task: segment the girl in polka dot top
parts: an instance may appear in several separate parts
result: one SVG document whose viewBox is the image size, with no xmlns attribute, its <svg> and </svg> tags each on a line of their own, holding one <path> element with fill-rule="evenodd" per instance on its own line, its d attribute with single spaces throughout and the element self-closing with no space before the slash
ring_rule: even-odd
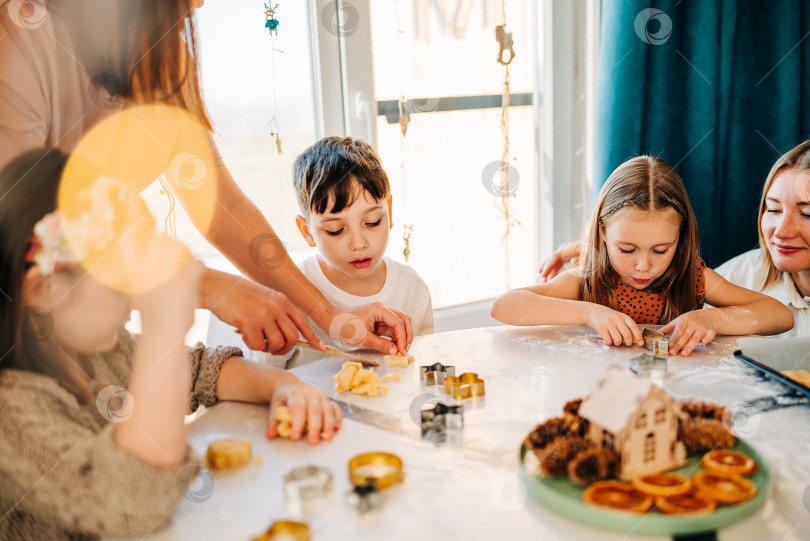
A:
<svg viewBox="0 0 810 541">
<path fill-rule="evenodd" d="M 682 179 L 668 163 L 656 157 L 640 156 L 622 163 L 610 176 L 600 191 L 580 259 L 582 263 L 578 268 L 567 271 L 546 283 L 510 291 L 498 298 L 492 307 L 492 317 L 511 325 L 584 324 L 598 332 L 607 345 L 630 345 L 643 342 L 639 324 L 663 324 L 662 333 L 672 333 L 669 342 L 669 354 L 688 356 L 698 344 L 710 342 L 716 335 L 777 334 L 790 330 L 794 324 L 791 312 L 781 303 L 765 295 L 731 284 L 705 265 L 699 256 L 698 226 Z M 705 302 L 714 307 L 702 309 Z"/>
</svg>

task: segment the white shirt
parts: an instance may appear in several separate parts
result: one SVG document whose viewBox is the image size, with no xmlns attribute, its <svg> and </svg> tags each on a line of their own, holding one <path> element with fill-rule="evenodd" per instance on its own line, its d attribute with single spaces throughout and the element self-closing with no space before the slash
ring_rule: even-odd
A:
<svg viewBox="0 0 810 541">
<path fill-rule="evenodd" d="M 787 337 L 799 337 L 810 336 L 810 297 L 804 297 L 800 294 L 792 277 L 789 273 L 781 273 L 783 277 L 760 292 L 778 300 L 787 306 L 793 314 L 795 323 L 793 329 L 779 336 Z M 760 249 L 758 248 L 740 255 L 722 264 L 714 270 L 730 282 L 758 292 L 765 274 L 765 269 Z"/>
<path fill-rule="evenodd" d="M 344 309 L 353 309 L 368 303 L 379 302 L 390 308 L 400 311 L 410 316 L 415 336 L 433 333 L 434 327 L 432 303 L 427 285 L 411 267 L 387 258 L 382 259 L 386 266 L 386 277 L 384 285 L 376 294 L 368 296 L 358 296 L 346 292 L 330 282 L 323 272 L 316 256 L 311 256 L 300 263 L 298 267 L 304 274 L 322 293 L 333 306 Z M 294 348 L 290 354 L 282 356 L 276 356 L 261 352 L 250 351 L 245 353 L 247 358 L 277 367 L 290 369 L 315 360 L 323 356 L 321 352 L 306 349 Z M 315 332 L 325 345 L 344 350 L 351 349 L 330 339 L 328 335 L 313 327 Z"/>
<path fill-rule="evenodd" d="M 386 267 L 386 276 L 384 285 L 378 293 L 368 296 L 359 296 L 347 293 L 330 282 L 323 272 L 316 256 L 311 256 L 299 264 L 299 268 L 307 277 L 323 294 L 329 302 L 337 308 L 352 309 L 368 303 L 379 302 L 390 308 L 400 311 L 410 316 L 415 336 L 433 333 L 434 326 L 431 297 L 427 285 L 411 267 L 385 257 L 383 261 Z"/>
</svg>

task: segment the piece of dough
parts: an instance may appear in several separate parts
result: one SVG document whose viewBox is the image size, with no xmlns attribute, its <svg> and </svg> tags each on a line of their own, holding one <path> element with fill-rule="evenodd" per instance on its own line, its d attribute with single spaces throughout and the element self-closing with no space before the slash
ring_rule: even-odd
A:
<svg viewBox="0 0 810 541">
<path fill-rule="evenodd" d="M 415 357 L 412 355 L 406 356 L 399 354 L 393 355 L 385 355 L 384 359 L 389 367 L 407 367 L 409 363 L 414 361 Z"/>
<path fill-rule="evenodd" d="M 228 438 L 222 438 L 214 441 L 209 445 L 206 456 L 210 467 L 214 469 L 225 469 L 238 467 L 248 462 L 252 456 L 251 442 L 244 440 L 239 440 Z"/>
<path fill-rule="evenodd" d="M 378 375 L 369 369 L 363 369 L 359 363 L 349 362 L 345 362 L 339 373 L 334 376 L 336 383 L 335 391 L 341 393 L 350 391 L 354 394 L 365 394 L 369 396 L 377 396 L 380 392 L 385 393 L 389 389 L 382 385 Z"/>
<path fill-rule="evenodd" d="M 356 372 L 353 379 L 351 384 L 351 388 L 353 389 L 367 383 L 379 382 L 379 377 L 372 371 L 368 369 L 361 369 Z"/>
<path fill-rule="evenodd" d="M 274 417 L 279 421 L 277 425 L 277 432 L 280 438 L 289 438 L 292 432 L 291 425 L 291 414 L 289 408 L 285 406 L 279 406 L 274 412 Z"/>
<path fill-rule="evenodd" d="M 350 390 L 355 374 L 362 369 L 362 364 L 355 362 L 345 362 L 340 371 L 333 377 L 336 382 L 336 392 L 342 393 Z"/>
<path fill-rule="evenodd" d="M 382 381 L 384 382 L 388 382 L 394 380 L 402 381 L 401 380 L 401 374 L 397 372 L 392 372 L 387 374 L 386 374 L 382 377 Z"/>
</svg>

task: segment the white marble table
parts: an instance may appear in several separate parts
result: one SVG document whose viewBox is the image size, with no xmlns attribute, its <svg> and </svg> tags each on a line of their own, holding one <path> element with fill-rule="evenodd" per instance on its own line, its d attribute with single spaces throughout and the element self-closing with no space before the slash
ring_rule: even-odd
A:
<svg viewBox="0 0 810 541">
<path fill-rule="evenodd" d="M 417 361 L 405 369 L 378 368 L 377 372 L 402 371 L 402 382 L 390 382 L 388 395 L 372 398 L 335 393 L 332 378 L 344 360 L 331 356 L 293 370 L 303 379 L 343 404 L 347 419 L 334 441 L 311 447 L 306 443 L 265 439 L 266 408 L 229 402 L 212 408 L 191 424 L 191 445 L 202 454 L 210 441 L 224 436 L 249 439 L 261 461 L 230 472 L 214 472 L 206 487 L 192 486 L 205 495 L 197 502 L 182 500 L 169 527 L 148 535 L 147 540 L 246 540 L 266 529 L 275 519 L 296 518 L 309 524 L 313 540 L 386 540 L 443 539 L 451 540 L 532 539 L 575 540 L 667 539 L 659 536 L 636 536 L 582 525 L 551 512 L 530 498 L 518 476 L 517 452 L 524 437 L 537 423 L 559 414 L 565 401 L 589 394 L 609 366 L 627 367 L 629 358 L 642 353 L 641 348 L 608 348 L 592 330 L 575 326 L 526 328 L 492 327 L 418 337 L 411 350 Z M 802 540 L 810 537 L 810 406 L 802 405 L 759 411 L 748 407 L 751 416 L 738 427 L 750 436 L 746 439 L 765 457 L 773 475 L 766 506 L 748 519 L 718 532 L 719 540 Z M 725 337 L 697 349 L 690 358 L 670 358 L 668 375 L 659 383 L 676 398 L 692 397 L 727 404 L 764 406 L 787 392 L 781 385 L 758 375 L 733 357 L 737 340 Z M 473 370 L 486 380 L 486 397 L 466 407 L 463 447 L 438 446 L 422 440 L 414 417 L 423 405 L 438 396 L 451 403 L 437 388 L 420 385 L 418 366 L 438 362 L 455 365 L 457 374 Z M 348 510 L 344 498 L 350 488 L 346 464 L 351 456 L 366 451 L 389 451 L 401 456 L 405 465 L 405 483 L 383 492 L 383 508 L 360 517 Z M 335 480 L 335 500 L 319 512 L 297 517 L 286 508 L 281 478 L 292 468 L 310 463 L 330 468 Z"/>
</svg>

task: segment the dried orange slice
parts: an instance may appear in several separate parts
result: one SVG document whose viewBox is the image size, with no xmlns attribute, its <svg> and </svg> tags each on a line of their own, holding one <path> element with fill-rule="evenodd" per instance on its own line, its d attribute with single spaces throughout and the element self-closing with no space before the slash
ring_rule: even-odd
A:
<svg viewBox="0 0 810 541">
<path fill-rule="evenodd" d="M 656 507 L 662 512 L 666 514 L 677 515 L 688 515 L 709 514 L 715 511 L 718 503 L 713 499 L 700 491 L 692 491 L 688 493 L 663 496 L 656 500 Z"/>
<path fill-rule="evenodd" d="M 636 513 L 643 513 L 650 510 L 654 502 L 653 497 L 638 490 L 632 484 L 615 481 L 602 481 L 591 484 L 582 494 L 583 501 L 588 504 Z"/>
<path fill-rule="evenodd" d="M 739 475 L 723 473 L 711 470 L 703 470 L 694 476 L 693 483 L 698 490 L 708 496 L 722 503 L 732 504 L 746 501 L 754 497 L 757 493 L 757 487 L 753 482 Z"/>
<path fill-rule="evenodd" d="M 635 488 L 647 494 L 655 496 L 661 496 L 683 494 L 691 490 L 692 484 L 690 479 L 680 475 L 667 473 L 657 474 L 646 475 L 633 479 L 632 483 Z"/>
<path fill-rule="evenodd" d="M 734 451 L 723 449 L 719 449 L 711 451 L 704 455 L 701 462 L 705 468 L 723 473 L 748 475 L 756 471 L 757 467 L 756 462 L 750 457 L 744 454 Z"/>
</svg>

